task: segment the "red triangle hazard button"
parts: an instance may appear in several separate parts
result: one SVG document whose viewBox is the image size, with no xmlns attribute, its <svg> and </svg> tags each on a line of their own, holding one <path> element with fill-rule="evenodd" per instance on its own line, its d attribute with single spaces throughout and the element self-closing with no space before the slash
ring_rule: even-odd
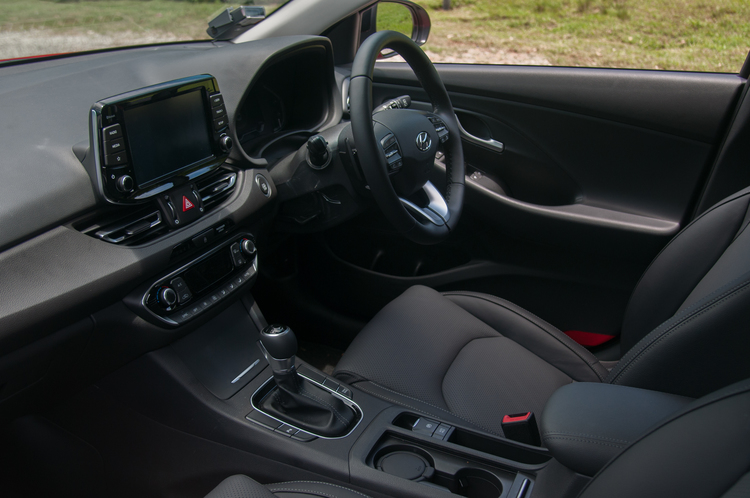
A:
<svg viewBox="0 0 750 498">
<path fill-rule="evenodd" d="M 191 209 L 195 207 L 195 205 L 185 196 L 183 196 L 183 212 L 186 212 Z"/>
</svg>

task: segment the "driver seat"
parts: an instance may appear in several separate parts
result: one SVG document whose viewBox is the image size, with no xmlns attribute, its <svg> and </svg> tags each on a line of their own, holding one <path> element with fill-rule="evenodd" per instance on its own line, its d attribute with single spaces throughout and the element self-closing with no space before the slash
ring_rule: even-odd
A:
<svg viewBox="0 0 750 498">
<path fill-rule="evenodd" d="M 719 202 L 678 233 L 649 266 L 631 296 L 620 333 L 622 357 L 609 371 L 595 356 L 553 326 L 520 307 L 494 296 L 471 292 L 439 292 L 423 286 L 412 287 L 382 309 L 356 337 L 337 366 L 333 375 L 365 392 L 426 415 L 503 436 L 502 416 L 530 411 L 540 415 L 549 396 L 561 386 L 578 381 L 618 384 L 697 398 L 750 376 L 750 252 L 750 187 Z"/>
</svg>

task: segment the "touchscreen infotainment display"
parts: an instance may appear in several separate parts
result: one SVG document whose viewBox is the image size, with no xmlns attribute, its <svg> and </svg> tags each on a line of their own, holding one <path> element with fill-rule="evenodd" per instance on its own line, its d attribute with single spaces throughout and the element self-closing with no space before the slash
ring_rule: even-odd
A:
<svg viewBox="0 0 750 498">
<path fill-rule="evenodd" d="M 133 168 L 137 184 L 142 186 L 171 174 L 181 169 L 212 157 L 211 137 L 204 107 L 204 100 L 201 88 L 196 90 L 158 101 L 124 110 L 123 117 L 130 149 Z"/>
</svg>

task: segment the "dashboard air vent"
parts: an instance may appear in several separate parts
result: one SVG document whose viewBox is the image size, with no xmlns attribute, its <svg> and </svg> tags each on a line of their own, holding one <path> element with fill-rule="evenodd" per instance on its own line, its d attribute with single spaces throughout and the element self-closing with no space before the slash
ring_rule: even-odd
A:
<svg viewBox="0 0 750 498">
<path fill-rule="evenodd" d="M 134 243 L 143 241 L 155 232 L 160 232 L 162 228 L 167 228 L 163 222 L 160 211 L 157 210 L 143 215 L 140 213 L 136 216 L 130 216 L 111 225 L 106 226 L 96 231 L 95 236 L 100 239 L 112 243 L 130 245 Z"/>
<path fill-rule="evenodd" d="M 110 243 L 129 246 L 144 243 L 168 231 L 168 227 L 157 207 L 152 204 L 134 210 L 130 208 L 119 208 L 102 210 L 74 223 L 74 227 L 85 234 Z"/>
<path fill-rule="evenodd" d="M 237 179 L 237 173 L 222 167 L 206 177 L 196 181 L 198 192 L 201 197 L 203 205 L 205 211 L 208 211 L 229 197 L 235 188 Z"/>
</svg>

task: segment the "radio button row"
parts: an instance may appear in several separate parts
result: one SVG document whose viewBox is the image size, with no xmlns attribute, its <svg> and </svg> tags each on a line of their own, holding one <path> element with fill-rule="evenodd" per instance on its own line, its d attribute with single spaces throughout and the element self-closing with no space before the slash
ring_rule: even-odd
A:
<svg viewBox="0 0 750 498">
<path fill-rule="evenodd" d="M 214 125 L 214 130 L 218 132 L 219 131 L 227 127 L 228 125 L 228 118 L 225 116 L 221 116 L 223 117 L 216 118 L 213 123 Z"/>
<path fill-rule="evenodd" d="M 105 146 L 105 154 L 109 155 L 110 154 L 116 154 L 124 150 L 124 141 L 121 137 L 120 139 L 110 140 L 105 140 L 104 144 Z"/>
<path fill-rule="evenodd" d="M 103 129 L 102 133 L 104 140 L 108 141 L 122 138 L 122 130 L 120 124 L 114 124 L 116 125 L 109 126 Z"/>
<path fill-rule="evenodd" d="M 128 159 L 125 150 L 118 151 L 120 152 L 105 155 L 105 166 L 116 166 L 126 164 Z"/>
<path fill-rule="evenodd" d="M 223 105 L 223 99 L 222 95 L 217 93 L 217 94 L 210 95 L 209 98 L 212 107 L 217 107 Z"/>
</svg>

